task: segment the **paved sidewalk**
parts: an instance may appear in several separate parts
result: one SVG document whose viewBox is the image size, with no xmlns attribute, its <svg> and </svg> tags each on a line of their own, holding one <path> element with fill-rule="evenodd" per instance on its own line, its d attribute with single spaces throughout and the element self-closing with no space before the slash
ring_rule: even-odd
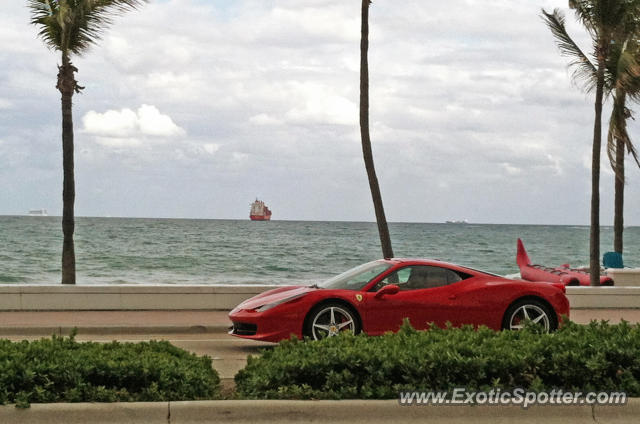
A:
<svg viewBox="0 0 640 424">
<path fill-rule="evenodd" d="M 214 332 L 226 332 L 231 324 L 228 318 L 228 311 L 222 311 L 184 310 L 182 311 L 50 311 L 32 311 L 0 312 L 0 334 L 50 334 L 56 332 L 68 333 L 73 327 L 78 328 L 79 333 L 90 333 L 94 332 L 107 333 L 121 332 L 144 333 L 151 331 L 166 333 L 191 333 Z"/>
</svg>

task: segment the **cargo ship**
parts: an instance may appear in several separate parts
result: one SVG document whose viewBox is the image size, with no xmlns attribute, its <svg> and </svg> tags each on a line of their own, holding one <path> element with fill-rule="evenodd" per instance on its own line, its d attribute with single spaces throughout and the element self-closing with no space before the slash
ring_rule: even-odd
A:
<svg viewBox="0 0 640 424">
<path fill-rule="evenodd" d="M 266 206 L 264 202 L 257 199 L 251 204 L 250 217 L 251 221 L 270 221 L 272 213 L 268 207 Z"/>
<path fill-rule="evenodd" d="M 38 209 L 36 210 L 29 210 L 28 215 L 29 216 L 48 216 L 47 210 L 45 209 Z"/>
</svg>

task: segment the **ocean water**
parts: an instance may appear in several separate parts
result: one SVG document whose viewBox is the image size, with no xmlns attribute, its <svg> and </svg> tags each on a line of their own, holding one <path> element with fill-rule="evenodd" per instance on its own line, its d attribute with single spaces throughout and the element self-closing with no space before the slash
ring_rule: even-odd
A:
<svg viewBox="0 0 640 424">
<path fill-rule="evenodd" d="M 361 263 L 382 257 L 375 223 L 282 221 L 254 222 L 247 220 L 197 220 L 106 218 L 78 218 L 76 222 L 76 255 L 78 284 L 298 284 L 309 284 L 329 277 Z M 588 265 L 588 226 L 554 226 L 412 223 L 389 223 L 395 257 L 426 257 L 444 260 L 504 275 L 518 273 L 515 258 L 517 237 L 522 238 L 532 260 L 536 263 L 547 265 L 569 264 L 576 266 Z M 0 216 L 0 284 L 54 284 L 60 282 L 61 226 L 59 217 L 22 217 Z M 640 227 L 625 228 L 625 264 L 640 266 Z M 601 229 L 601 253 L 611 250 L 613 233 L 611 226 Z"/>
</svg>

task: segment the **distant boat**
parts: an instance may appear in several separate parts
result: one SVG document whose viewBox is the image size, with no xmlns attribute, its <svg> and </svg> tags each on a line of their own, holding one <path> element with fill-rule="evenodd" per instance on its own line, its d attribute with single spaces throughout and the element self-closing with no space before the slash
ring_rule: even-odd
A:
<svg viewBox="0 0 640 424">
<path fill-rule="evenodd" d="M 48 216 L 47 210 L 45 209 L 36 209 L 34 210 L 29 210 L 28 215 L 29 216 Z"/>
<path fill-rule="evenodd" d="M 257 199 L 251 204 L 250 217 L 251 221 L 270 221 L 272 213 L 268 207 L 266 206 L 264 202 Z"/>
<path fill-rule="evenodd" d="M 450 224 L 468 224 L 469 222 L 465 219 L 461 220 L 449 220 L 445 221 L 445 223 Z"/>
</svg>

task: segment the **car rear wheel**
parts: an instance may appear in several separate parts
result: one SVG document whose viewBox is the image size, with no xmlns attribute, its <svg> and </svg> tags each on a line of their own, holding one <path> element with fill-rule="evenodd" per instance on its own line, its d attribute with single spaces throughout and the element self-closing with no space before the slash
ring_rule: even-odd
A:
<svg viewBox="0 0 640 424">
<path fill-rule="evenodd" d="M 528 320 L 543 327 L 546 333 L 557 329 L 557 320 L 556 315 L 550 307 L 544 303 L 536 299 L 524 299 L 516 302 L 509 307 L 504 316 L 502 328 L 509 330 L 521 330 L 524 326 L 524 322 Z"/>
<path fill-rule="evenodd" d="M 332 337 L 337 335 L 342 332 L 350 332 L 357 335 L 360 331 L 360 324 L 357 316 L 351 308 L 335 301 L 330 303 L 320 304 L 312 309 L 308 316 L 304 331 L 304 335 L 314 340 L 319 340 L 328 337 Z"/>
</svg>

